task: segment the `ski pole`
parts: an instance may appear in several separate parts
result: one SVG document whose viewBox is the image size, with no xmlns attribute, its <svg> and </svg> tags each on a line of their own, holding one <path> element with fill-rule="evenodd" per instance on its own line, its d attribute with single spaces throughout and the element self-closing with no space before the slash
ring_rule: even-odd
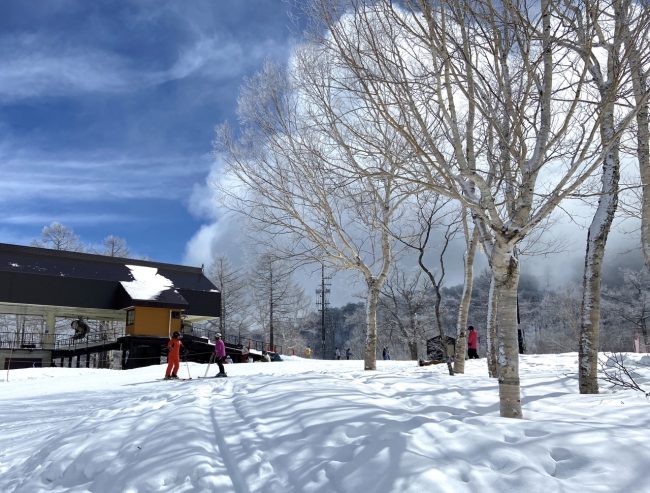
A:
<svg viewBox="0 0 650 493">
<path fill-rule="evenodd" d="M 209 362 L 207 367 L 203 378 L 207 378 L 207 376 L 209 369 L 211 365 L 214 360 L 215 355 L 213 352 L 210 357 Z"/>
<path fill-rule="evenodd" d="M 183 358 L 185 359 L 186 366 L 188 374 L 188 378 L 191 379 L 192 379 L 190 372 L 189 365 L 187 359 L 187 357 Z"/>
</svg>

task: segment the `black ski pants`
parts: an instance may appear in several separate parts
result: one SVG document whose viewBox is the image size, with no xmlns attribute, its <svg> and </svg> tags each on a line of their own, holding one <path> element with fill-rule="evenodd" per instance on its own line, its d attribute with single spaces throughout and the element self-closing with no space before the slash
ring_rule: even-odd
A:
<svg viewBox="0 0 650 493">
<path fill-rule="evenodd" d="M 224 367 L 223 362 L 225 359 L 225 357 L 222 357 L 216 356 L 216 362 L 219 368 L 219 372 L 223 374 L 225 371 Z"/>
</svg>

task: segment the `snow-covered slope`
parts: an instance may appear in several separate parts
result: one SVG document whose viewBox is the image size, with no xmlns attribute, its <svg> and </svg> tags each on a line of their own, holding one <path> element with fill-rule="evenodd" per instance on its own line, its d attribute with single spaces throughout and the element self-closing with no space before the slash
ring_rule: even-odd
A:
<svg viewBox="0 0 650 493">
<path fill-rule="evenodd" d="M 650 405 L 641 392 L 603 390 L 601 395 L 581 396 L 577 393 L 576 354 L 523 357 L 521 366 L 524 421 L 499 418 L 497 382 L 488 378 L 484 360 L 468 360 L 466 375 L 447 376 L 445 365 L 419 368 L 414 362 L 379 361 L 377 371 L 364 373 L 362 361 L 325 361 L 291 358 L 284 362 L 228 365 L 229 379 L 195 379 L 187 381 L 158 381 L 164 373 L 164 366 L 125 371 L 50 368 L 18 370 L 0 373 L 0 492 L 284 492 L 529 492 L 650 492 L 647 473 L 650 455 Z M 182 365 L 181 376 L 203 376 L 206 365 Z M 640 368 L 641 382 L 650 382 L 650 370 Z"/>
</svg>

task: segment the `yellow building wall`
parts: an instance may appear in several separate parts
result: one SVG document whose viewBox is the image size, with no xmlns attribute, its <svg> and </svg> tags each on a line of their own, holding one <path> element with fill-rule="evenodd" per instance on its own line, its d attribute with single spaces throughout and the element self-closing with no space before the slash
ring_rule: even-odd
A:
<svg viewBox="0 0 650 493">
<path fill-rule="evenodd" d="M 168 337 L 169 332 L 180 331 L 181 325 L 181 318 L 171 318 L 171 330 L 170 327 L 170 314 L 172 311 L 182 313 L 177 309 L 145 307 L 135 307 L 135 316 L 132 324 L 126 326 L 125 335 L 152 336 Z"/>
</svg>

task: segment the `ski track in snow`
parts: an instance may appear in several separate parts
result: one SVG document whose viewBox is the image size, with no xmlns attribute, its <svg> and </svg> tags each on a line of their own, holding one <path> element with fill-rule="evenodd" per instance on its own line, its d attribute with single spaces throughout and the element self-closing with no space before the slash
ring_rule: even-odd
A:
<svg viewBox="0 0 650 493">
<path fill-rule="evenodd" d="M 278 492 L 495 492 L 647 492 L 645 472 L 650 456 L 647 431 L 650 421 L 647 400 L 631 392 L 578 396 L 573 354 L 553 357 L 525 357 L 522 366 L 522 401 L 526 420 L 500 419 L 497 381 L 487 378 L 483 360 L 467 362 L 466 375 L 446 376 L 446 366 L 419 368 L 411 362 L 379 362 L 377 371 L 364 372 L 359 361 L 331 362 L 294 360 L 280 363 L 232 365 L 229 379 L 201 379 L 173 382 L 152 381 L 164 368 L 155 367 L 119 372 L 77 369 L 12 370 L 13 381 L 0 383 L 0 491 L 10 493 L 59 492 L 224 492 L 247 493 Z M 204 374 L 205 365 L 192 364 L 193 375 Z M 650 382 L 648 369 L 639 378 Z"/>
<path fill-rule="evenodd" d="M 62 402 L 62 417 L 58 409 L 52 422 L 56 425 L 46 436 L 41 436 L 39 425 L 29 426 L 29 434 L 25 436 L 25 418 L 17 422 L 16 435 L 20 435 L 20 441 L 39 451 L 24 461 L 19 470 L 12 470 L 10 475 L 16 478 L 8 484 L 9 491 L 28 492 L 43 490 L 86 491 L 92 480 L 92 491 L 194 491 L 198 488 L 207 490 L 231 484 L 219 453 L 206 438 L 206 423 L 211 423 L 210 408 L 205 406 L 205 398 L 201 392 L 189 393 L 158 386 L 155 393 L 142 395 L 134 389 L 121 395 L 91 393 L 85 397 L 83 403 Z M 25 451 L 19 447 L 16 453 L 21 454 Z M 4 438 L 12 438 L 10 431 Z"/>
</svg>

